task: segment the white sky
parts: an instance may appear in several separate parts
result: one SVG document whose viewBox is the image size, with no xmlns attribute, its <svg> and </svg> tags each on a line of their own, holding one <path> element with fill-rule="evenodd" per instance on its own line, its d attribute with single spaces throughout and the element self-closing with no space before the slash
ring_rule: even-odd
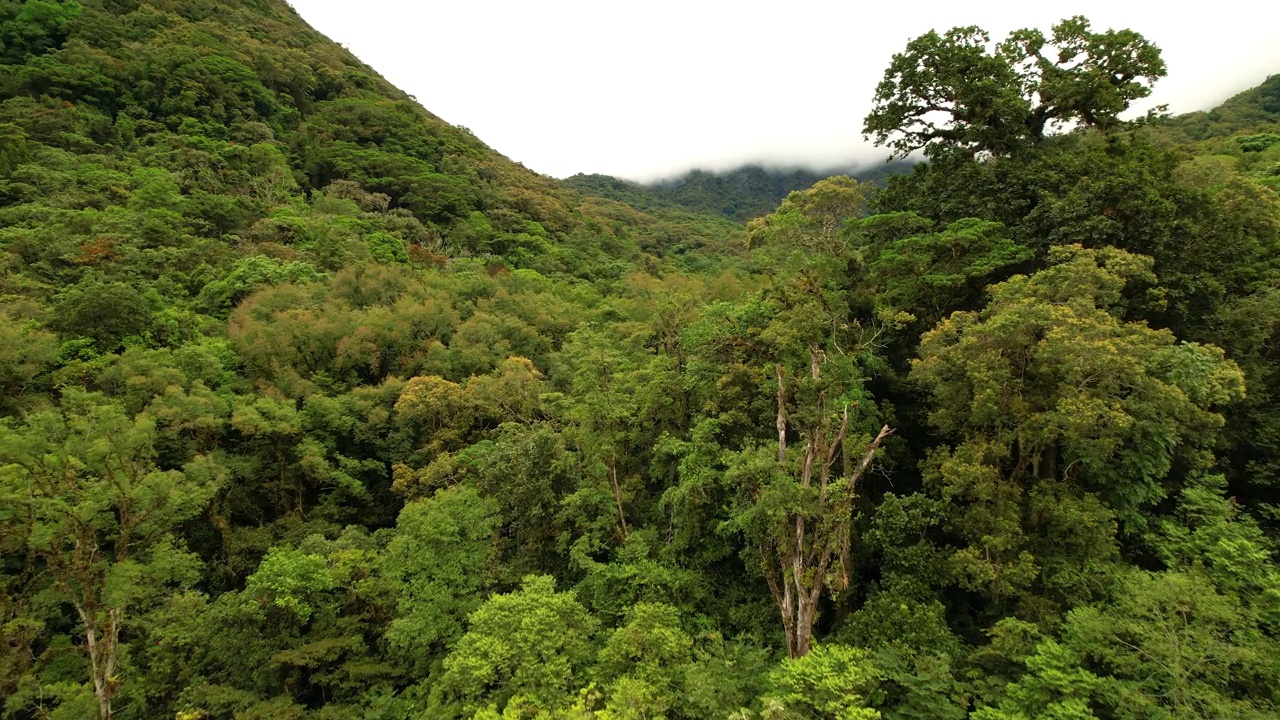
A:
<svg viewBox="0 0 1280 720">
<path fill-rule="evenodd" d="M 1173 113 L 1206 109 L 1280 71 L 1280 5 L 1271 0 L 1234 0 L 1189 4 L 1083 0 L 1056 10 L 1047 3 L 1010 2 L 794 0 L 775 2 L 704 0 L 424 0 L 290 0 L 306 21 L 354 53 L 445 121 L 468 127 L 491 147 L 538 172 L 561 178 L 582 171 L 643 180 L 674 175 L 692 167 L 723 169 L 750 162 L 830 167 L 857 159 L 871 161 L 885 155 L 861 139 L 861 123 L 891 55 L 926 31 L 976 23 L 998 39 L 1017 27 L 1048 27 L 1067 15 L 1084 14 L 1097 30 L 1131 27 L 1162 48 L 1170 75 L 1157 84 L 1150 104 L 1167 103 Z"/>
</svg>

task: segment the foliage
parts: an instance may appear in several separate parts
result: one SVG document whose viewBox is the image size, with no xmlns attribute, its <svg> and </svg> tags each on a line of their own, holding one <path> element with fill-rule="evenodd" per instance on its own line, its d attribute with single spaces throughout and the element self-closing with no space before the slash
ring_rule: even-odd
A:
<svg viewBox="0 0 1280 720">
<path fill-rule="evenodd" d="M 471 488 L 457 487 L 444 490 L 431 498 L 406 504 L 399 517 L 396 536 L 387 547 L 384 572 L 399 584 L 399 601 L 396 619 L 388 627 L 386 637 L 390 647 L 408 659 L 430 657 L 439 646 L 451 646 L 462 634 L 462 622 L 479 604 L 479 593 L 484 584 L 484 567 L 490 560 L 493 528 L 497 507 L 493 500 L 481 497 Z"/>
<path fill-rule="evenodd" d="M 209 461 L 195 461 L 185 470 L 162 470 L 154 465 L 155 421 L 148 417 L 129 418 L 118 405 L 91 394 L 72 391 L 60 410 L 46 410 L 33 415 L 18 427 L 0 425 L 0 491 L 5 511 L 0 518 L 7 539 L 3 548 L 6 557 L 27 557 L 36 565 L 16 577 L 16 592 L 46 604 L 68 603 L 78 620 L 74 634 L 81 637 L 89 662 L 88 672 L 99 716 L 110 717 L 112 701 L 119 688 L 118 670 L 122 657 L 121 638 L 135 608 L 156 602 L 174 585 L 188 585 L 197 578 L 198 561 L 177 544 L 172 533 L 203 510 L 215 491 L 219 473 Z"/>
<path fill-rule="evenodd" d="M 877 720 L 882 716 L 878 711 L 865 707 L 868 695 L 873 693 L 880 674 L 870 664 L 864 651 L 838 645 L 819 645 L 805 657 L 785 659 L 781 666 L 770 675 L 771 692 L 763 698 L 763 716 L 771 718 L 828 718 L 832 720 Z"/>
<path fill-rule="evenodd" d="M 1280 169 L 1274 78 L 1211 112 L 1129 126 L 1117 118 L 1163 71 L 1156 48 L 1131 30 L 1096 32 L 1079 17 L 990 46 L 974 27 L 920 37 L 894 60 L 867 128 L 902 152 L 922 145 L 931 159 L 877 187 L 863 180 L 751 169 L 642 187 L 592 175 L 563 183 L 532 173 L 428 112 L 275 0 L 34 0 L 0 3 L 0 712 L 5 718 L 722 718 L 726 717 L 1071 718 L 1276 717 L 1280 574 L 1274 561 L 1280 502 L 1279 326 Z M 919 114 L 925 93 L 945 94 L 951 118 Z"/>
<path fill-rule="evenodd" d="M 445 673 L 441 683 L 473 710 L 494 702 L 500 709 L 510 702 L 533 708 L 552 710 L 564 707 L 567 700 L 585 678 L 585 671 L 594 650 L 595 619 L 568 593 L 556 593 L 552 577 L 530 576 L 523 580 L 520 591 L 491 597 L 470 616 L 467 630 L 445 661 Z"/>
<path fill-rule="evenodd" d="M 1005 599 L 1037 583 L 1050 593 L 1089 593 L 1089 578 L 1100 580 L 1113 556 L 1112 540 L 1117 519 L 1129 533 L 1145 526 L 1145 510 L 1164 498 L 1174 462 L 1196 463 L 1189 451 L 1224 421 L 1210 409 L 1242 395 L 1241 372 L 1215 348 L 1176 343 L 1171 334 L 1120 321 L 1112 312 L 1126 284 L 1149 272 L 1149 262 L 1121 251 L 1091 251 L 1067 247 L 1051 252 L 1052 266 L 1029 277 L 1017 276 L 990 289 L 992 301 L 981 314 L 956 313 L 925 335 L 911 374 L 933 392 L 937 409 L 929 416 L 933 425 L 956 441 L 955 447 L 935 450 L 928 463 L 942 496 L 956 505 L 967 546 L 956 552 L 954 569 L 962 585 Z"/>
<path fill-rule="evenodd" d="M 940 35 L 934 30 L 909 42 L 905 52 L 895 55 L 874 95 L 876 104 L 864 123 L 864 134 L 880 145 L 888 144 L 899 158 L 922 148 L 932 158 L 951 152 L 1007 154 L 1025 144 L 1039 140 L 1052 128 L 1074 122 L 1088 127 L 1111 128 L 1118 124 L 1118 117 L 1133 101 L 1150 95 L 1150 84 L 1167 73 L 1158 49 L 1133 30 L 1093 32 L 1087 19 L 1077 15 L 1053 26 L 1051 38 L 1034 29 L 1017 30 L 990 52 L 990 34 L 976 26 L 958 27 Z"/>
</svg>

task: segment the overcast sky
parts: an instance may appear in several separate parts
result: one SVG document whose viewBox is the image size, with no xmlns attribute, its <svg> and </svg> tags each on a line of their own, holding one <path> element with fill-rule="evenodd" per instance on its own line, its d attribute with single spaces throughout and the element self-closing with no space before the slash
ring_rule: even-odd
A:
<svg viewBox="0 0 1280 720">
<path fill-rule="evenodd" d="M 1150 104 L 1167 103 L 1175 113 L 1206 109 L 1280 71 L 1279 7 L 1270 0 L 1198 2 L 1196 15 L 1184 14 L 1175 3 L 1086 0 L 1073 3 L 875 2 L 708 0 L 359 0 L 290 0 L 306 21 L 351 51 L 447 122 L 468 127 L 492 148 L 540 173 L 561 177 L 587 171 L 647 181 L 695 167 L 722 169 L 753 161 L 827 168 L 853 160 L 875 161 L 884 154 L 861 140 L 861 121 L 892 54 L 926 31 L 976 23 L 1001 39 L 1010 29 L 1049 26 L 1066 15 L 1085 14 L 1097 30 L 1131 27 L 1162 48 L 1170 75 L 1157 84 Z"/>
</svg>

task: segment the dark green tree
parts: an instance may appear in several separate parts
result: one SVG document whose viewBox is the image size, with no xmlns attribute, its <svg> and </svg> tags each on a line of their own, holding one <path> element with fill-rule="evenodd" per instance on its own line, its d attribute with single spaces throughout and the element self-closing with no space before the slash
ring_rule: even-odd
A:
<svg viewBox="0 0 1280 720">
<path fill-rule="evenodd" d="M 1050 267 L 1031 276 L 1017 276 L 990 289 L 992 300 L 981 313 L 957 312 L 924 336 L 911 375 L 933 394 L 932 424 L 955 444 L 933 450 L 925 466 L 942 497 L 955 505 L 952 526 L 963 540 L 955 553 L 953 571 L 963 586 L 984 591 L 996 603 L 1022 596 L 1033 586 L 1055 600 L 1077 602 L 1097 593 L 1106 566 L 1115 560 L 1115 524 L 1120 521 L 1130 533 L 1146 528 L 1146 511 L 1169 494 L 1176 463 L 1193 466 L 1207 461 L 1202 449 L 1224 421 L 1214 409 L 1242 395 L 1242 373 L 1215 347 L 1177 342 L 1172 334 L 1116 317 L 1126 284 L 1149 276 L 1150 260 L 1113 249 L 1090 251 L 1075 246 L 1053 249 Z"/>
<path fill-rule="evenodd" d="M 129 418 L 120 407 L 94 395 L 68 390 L 60 409 L 37 412 L 20 425 L 0 424 L 0 530 L 17 541 L 3 550 L 23 554 L 29 563 L 26 574 L 32 584 L 23 591 L 73 609 L 75 623 L 88 663 L 88 677 L 99 720 L 112 719 L 112 702 L 124 678 L 122 641 L 133 611 L 163 597 L 171 587 L 195 582 L 200 564 L 174 536 L 183 523 L 201 513 L 215 492 L 222 475 L 211 461 L 197 461 L 183 470 L 162 470 L 154 464 L 155 421 L 147 417 Z"/>
<path fill-rule="evenodd" d="M 975 26 L 953 28 L 941 36 L 934 30 L 911 41 L 904 52 L 895 55 L 876 91 L 874 108 L 864 121 L 864 134 L 880 145 L 889 145 L 900 158 L 922 148 L 932 158 L 952 152 L 1006 154 L 1043 138 L 1048 131 L 1071 123 L 1104 128 L 1114 127 L 1131 102 L 1150 95 L 1150 84 L 1167 73 L 1159 49 L 1132 30 L 1093 32 L 1087 19 L 1077 15 L 1054 26 L 1050 37 L 1035 29 L 1018 29 L 992 51 L 989 33 Z"/>
</svg>

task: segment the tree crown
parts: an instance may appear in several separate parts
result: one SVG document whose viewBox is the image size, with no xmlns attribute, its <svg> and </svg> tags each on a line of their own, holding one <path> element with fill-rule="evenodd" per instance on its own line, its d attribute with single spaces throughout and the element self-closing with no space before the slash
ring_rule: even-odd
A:
<svg viewBox="0 0 1280 720">
<path fill-rule="evenodd" d="M 1108 129 L 1120 125 L 1119 117 L 1133 101 L 1150 95 L 1152 83 L 1167 73 L 1159 48 L 1131 29 L 1093 32 L 1087 19 L 1078 15 L 1054 25 L 1050 38 L 1037 29 L 1020 29 L 992 48 L 989 33 L 975 26 L 956 27 L 940 35 L 934 30 L 909 42 L 905 51 L 895 55 L 875 93 L 875 106 L 864 122 L 864 136 L 892 148 L 896 157 L 922 149 L 931 157 L 953 152 L 1004 154 L 1042 138 L 1047 131 L 1074 123 Z"/>
</svg>

